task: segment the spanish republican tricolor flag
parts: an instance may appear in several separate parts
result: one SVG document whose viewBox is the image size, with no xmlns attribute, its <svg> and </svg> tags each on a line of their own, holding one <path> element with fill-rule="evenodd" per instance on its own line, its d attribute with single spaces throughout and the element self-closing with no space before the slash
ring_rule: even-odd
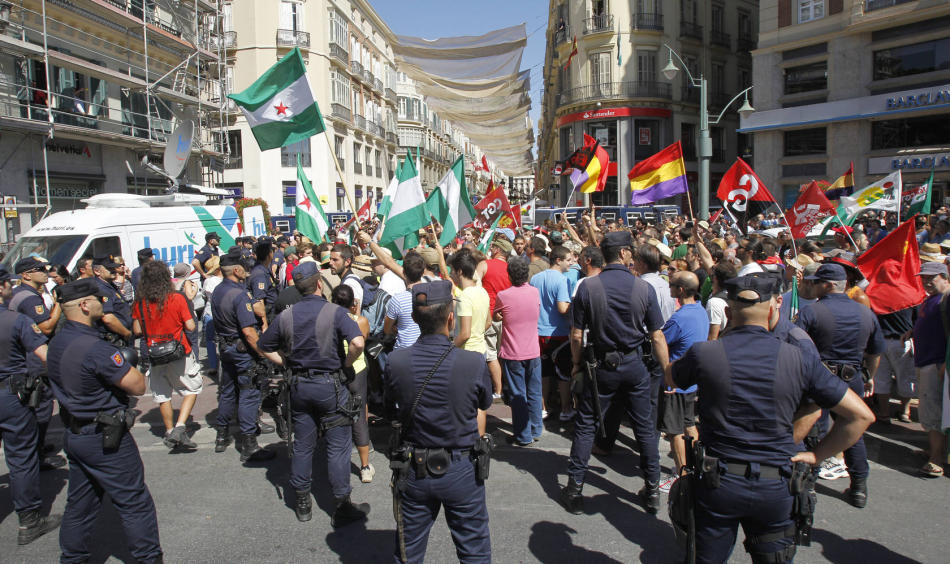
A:
<svg viewBox="0 0 950 564">
<path fill-rule="evenodd" d="M 607 179 L 608 157 L 606 150 L 599 146 L 598 141 L 584 133 L 584 145 L 576 151 L 565 161 L 565 165 L 573 169 L 570 175 L 575 190 L 579 190 L 583 193 L 599 192 L 603 190 Z"/>
<path fill-rule="evenodd" d="M 632 205 L 636 205 L 650 203 L 679 194 L 687 192 L 688 186 L 681 144 L 678 140 L 677 142 L 635 165 L 628 175 L 630 181 Z"/>
<path fill-rule="evenodd" d="M 826 198 L 830 200 L 837 200 L 844 196 L 849 196 L 854 192 L 853 160 L 847 172 L 830 185 L 824 190 Z"/>
</svg>

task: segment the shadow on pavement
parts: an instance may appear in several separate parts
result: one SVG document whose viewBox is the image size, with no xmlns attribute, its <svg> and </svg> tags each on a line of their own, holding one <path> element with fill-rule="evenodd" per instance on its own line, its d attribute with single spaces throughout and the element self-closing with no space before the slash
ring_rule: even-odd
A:
<svg viewBox="0 0 950 564">
<path fill-rule="evenodd" d="M 893 424 L 887 425 L 875 423 L 863 437 L 867 448 L 869 460 L 910 476 L 921 477 L 920 467 L 926 462 L 926 457 L 917 453 L 917 449 L 926 450 L 928 446 L 927 434 L 921 430 L 916 430 L 909 428 L 903 424 Z M 893 442 L 884 439 L 891 439 L 904 444 Z"/>
<path fill-rule="evenodd" d="M 395 545 L 395 530 L 366 530 L 366 522 L 359 522 L 331 531 L 326 537 L 326 543 L 329 548 L 339 555 L 339 561 L 343 564 L 362 564 L 370 562 L 387 562 L 392 560 L 392 556 Z M 369 516 L 372 520 L 372 511 Z"/>
<path fill-rule="evenodd" d="M 868 539 L 845 539 L 829 531 L 821 529 L 814 529 L 812 533 L 812 542 L 821 546 L 822 555 L 831 562 L 885 562 L 889 564 L 917 564 L 917 560 L 898 554 L 884 546 Z"/>
<path fill-rule="evenodd" d="M 39 473 L 40 483 L 40 492 L 42 497 L 41 514 L 48 515 L 56 498 L 66 486 L 68 479 L 68 466 L 58 469 Z M 0 522 L 5 521 L 9 516 L 16 520 L 11 494 L 9 474 L 7 472 L 0 481 Z"/>
<path fill-rule="evenodd" d="M 542 563 L 567 562 L 580 562 L 586 564 L 608 564 L 619 563 L 620 561 L 599 552 L 575 545 L 571 535 L 578 532 L 565 524 L 546 521 L 541 521 L 532 525 L 531 532 L 528 543 L 528 547 L 532 554 Z"/>
</svg>

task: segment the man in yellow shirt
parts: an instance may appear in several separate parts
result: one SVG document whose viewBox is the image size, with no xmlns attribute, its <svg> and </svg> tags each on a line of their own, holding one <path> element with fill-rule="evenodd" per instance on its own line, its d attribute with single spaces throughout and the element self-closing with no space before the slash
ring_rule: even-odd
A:
<svg viewBox="0 0 950 564">
<path fill-rule="evenodd" d="M 484 334 L 490 323 L 488 293 L 474 280 L 477 261 L 469 249 L 463 248 L 452 257 L 452 280 L 460 291 L 458 295 L 458 333 L 454 341 L 456 347 L 485 354 L 487 347 Z"/>
</svg>

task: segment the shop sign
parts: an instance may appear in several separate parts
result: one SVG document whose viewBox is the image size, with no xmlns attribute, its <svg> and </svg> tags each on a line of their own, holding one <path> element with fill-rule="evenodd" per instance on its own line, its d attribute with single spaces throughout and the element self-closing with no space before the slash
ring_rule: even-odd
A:
<svg viewBox="0 0 950 564">
<path fill-rule="evenodd" d="M 4 217 L 9 219 L 18 217 L 18 211 L 16 207 L 16 196 L 3 196 Z"/>
<path fill-rule="evenodd" d="M 942 170 L 950 169 L 950 153 L 940 153 L 936 154 L 930 154 L 910 156 L 898 156 L 876 157 L 868 158 L 868 174 L 887 174 L 899 170 L 903 170 L 909 172 L 924 172 L 932 169 Z"/>
<path fill-rule="evenodd" d="M 915 94 L 901 95 L 887 98 L 886 109 L 891 110 L 906 108 L 916 108 L 939 104 L 950 103 L 950 89 L 939 89 L 928 92 L 922 92 Z"/>
</svg>

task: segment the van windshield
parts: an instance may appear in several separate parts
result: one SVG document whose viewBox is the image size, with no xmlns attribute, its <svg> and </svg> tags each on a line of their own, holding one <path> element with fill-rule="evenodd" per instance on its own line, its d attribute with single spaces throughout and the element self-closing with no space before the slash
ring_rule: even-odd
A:
<svg viewBox="0 0 950 564">
<path fill-rule="evenodd" d="M 12 274 L 15 263 L 22 258 L 33 256 L 41 257 L 47 260 L 51 264 L 61 264 L 68 265 L 70 261 L 76 254 L 87 235 L 64 235 L 62 236 L 26 237 L 22 237 L 4 259 L 2 263 Z"/>
</svg>

